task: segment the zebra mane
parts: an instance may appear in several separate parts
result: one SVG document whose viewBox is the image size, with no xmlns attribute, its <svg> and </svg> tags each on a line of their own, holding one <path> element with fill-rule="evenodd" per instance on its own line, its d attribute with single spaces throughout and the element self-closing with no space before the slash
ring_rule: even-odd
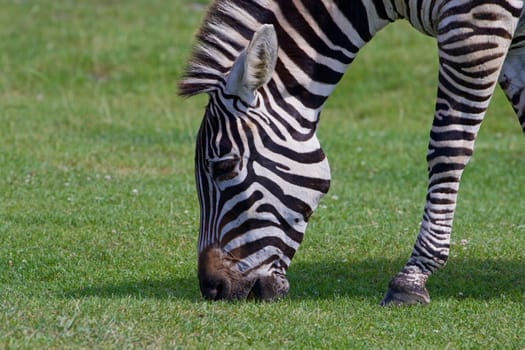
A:
<svg viewBox="0 0 525 350">
<path fill-rule="evenodd" d="M 236 0 L 215 0 L 210 7 L 198 32 L 196 43 L 187 65 L 186 69 L 178 86 L 178 93 L 182 96 L 190 96 L 213 90 L 223 83 L 225 75 L 231 68 L 235 60 L 248 44 L 253 34 L 262 24 L 243 9 L 236 6 Z"/>
</svg>

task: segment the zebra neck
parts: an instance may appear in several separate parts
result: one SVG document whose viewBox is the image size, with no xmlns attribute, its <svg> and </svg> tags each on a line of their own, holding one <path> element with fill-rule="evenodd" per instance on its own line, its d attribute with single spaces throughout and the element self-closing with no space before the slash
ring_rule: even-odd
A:
<svg viewBox="0 0 525 350">
<path fill-rule="evenodd" d="M 442 5 L 446 1 L 440 0 L 428 0 L 424 1 L 420 0 L 390 0 L 391 2 L 392 9 L 397 17 L 395 18 L 404 18 L 408 20 L 415 29 L 427 35 L 436 36 L 437 30 L 436 26 L 437 22 L 438 12 Z"/>
<path fill-rule="evenodd" d="M 278 62 L 272 83 L 268 87 L 268 91 L 278 92 L 284 102 L 305 112 L 307 120 L 314 121 L 327 98 L 361 48 L 382 28 L 399 17 L 406 15 L 407 2 L 419 0 L 364 0 L 276 1 L 256 0 L 246 1 L 216 0 L 203 23 L 194 52 L 179 87 L 180 95 L 190 95 L 217 90 L 225 83 L 225 77 L 231 69 L 234 61 L 246 47 L 254 32 L 264 23 L 273 24 L 277 33 L 279 48 Z"/>
<path fill-rule="evenodd" d="M 283 108 L 290 114 L 315 124 L 326 101 L 361 48 L 381 29 L 399 17 L 399 9 L 404 9 L 403 4 L 396 4 L 399 0 L 351 1 L 336 0 L 334 1 L 305 2 L 295 1 L 278 1 L 272 4 L 271 16 L 255 18 L 259 21 L 271 20 L 276 27 L 280 48 L 275 73 L 272 80 L 266 88 L 268 96 L 279 99 Z"/>
</svg>

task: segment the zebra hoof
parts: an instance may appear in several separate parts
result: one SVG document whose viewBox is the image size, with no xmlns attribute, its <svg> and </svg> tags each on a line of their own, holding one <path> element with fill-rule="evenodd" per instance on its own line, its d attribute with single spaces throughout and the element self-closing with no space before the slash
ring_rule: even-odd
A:
<svg viewBox="0 0 525 350">
<path fill-rule="evenodd" d="M 425 275 L 419 276 L 414 276 L 401 272 L 392 279 L 389 284 L 389 287 L 384 298 L 379 305 L 384 306 L 400 306 L 420 304 L 425 305 L 430 302 L 430 297 L 425 285 L 426 279 L 429 277 Z"/>
</svg>

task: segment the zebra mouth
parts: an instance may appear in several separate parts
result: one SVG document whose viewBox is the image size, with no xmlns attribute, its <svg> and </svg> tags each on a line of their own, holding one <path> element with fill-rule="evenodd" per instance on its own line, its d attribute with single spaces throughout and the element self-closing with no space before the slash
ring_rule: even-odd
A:
<svg viewBox="0 0 525 350">
<path fill-rule="evenodd" d="M 257 271 L 247 274 L 240 273 L 230 256 L 226 254 L 219 248 L 209 248 L 202 252 L 199 257 L 199 267 L 198 271 L 199 283 L 202 296 L 209 300 L 237 300 L 242 299 L 275 300 L 287 294 L 289 288 L 289 284 L 284 274 L 276 271 L 268 275 L 260 275 Z"/>
<path fill-rule="evenodd" d="M 204 298 L 210 300 L 240 300 L 244 299 L 249 300 L 256 300 L 269 301 L 278 299 L 287 294 L 289 287 L 288 281 L 283 277 L 276 277 L 268 276 L 268 277 L 257 279 L 251 288 L 241 288 L 253 283 L 240 283 L 241 287 L 232 285 L 230 281 L 224 280 L 220 281 L 217 283 L 201 283 L 201 293 Z"/>
<path fill-rule="evenodd" d="M 253 300 L 270 301 L 278 299 L 286 295 L 289 289 L 289 283 L 283 274 L 273 274 L 271 275 L 258 278 L 254 280 L 249 278 L 242 280 L 235 278 L 230 279 L 225 276 L 219 279 L 201 281 L 200 286 L 202 295 L 205 299 L 212 300 Z"/>
<path fill-rule="evenodd" d="M 264 300 L 269 301 L 278 299 L 284 296 L 288 293 L 289 287 L 289 283 L 286 278 L 284 274 L 274 273 L 274 274 L 257 279 L 250 292 L 247 299 L 251 299 Z"/>
</svg>

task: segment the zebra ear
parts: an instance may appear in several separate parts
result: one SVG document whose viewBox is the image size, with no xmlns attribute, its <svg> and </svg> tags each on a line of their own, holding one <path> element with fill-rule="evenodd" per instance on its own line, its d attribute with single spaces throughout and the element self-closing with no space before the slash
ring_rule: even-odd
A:
<svg viewBox="0 0 525 350">
<path fill-rule="evenodd" d="M 245 101 L 249 102 L 253 101 L 256 90 L 267 83 L 270 79 L 274 71 L 277 59 L 278 49 L 277 37 L 273 25 L 266 24 L 254 33 L 253 37 L 248 46 L 234 62 L 231 72 L 227 78 L 226 89 L 227 93 L 238 96 Z"/>
</svg>

